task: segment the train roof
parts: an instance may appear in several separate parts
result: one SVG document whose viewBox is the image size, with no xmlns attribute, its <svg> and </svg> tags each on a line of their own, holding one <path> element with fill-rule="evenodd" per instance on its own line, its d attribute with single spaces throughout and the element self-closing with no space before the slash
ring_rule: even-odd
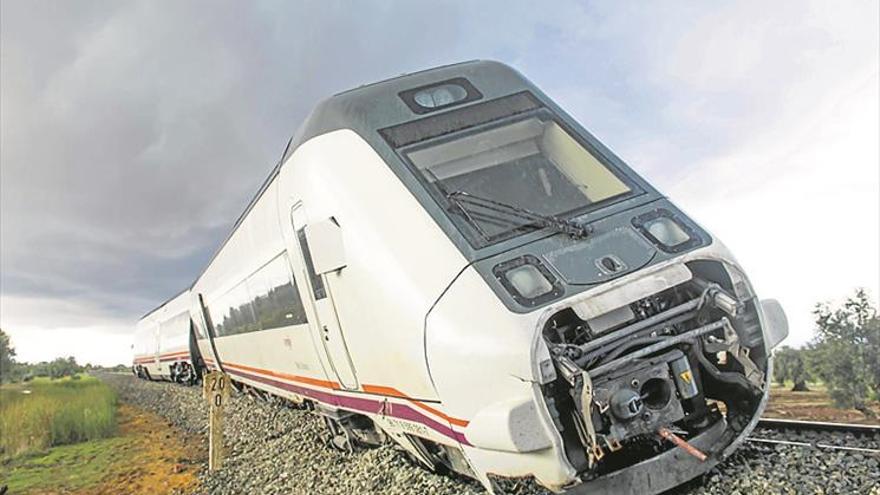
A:
<svg viewBox="0 0 880 495">
<path fill-rule="evenodd" d="M 165 300 L 160 304 L 149 311 L 139 318 L 139 321 L 146 318 L 157 311 L 161 309 L 172 301 L 179 297 L 185 293 L 190 291 L 192 285 L 190 285 L 177 293 L 171 297 Z"/>
<path fill-rule="evenodd" d="M 516 70 L 500 62 L 487 60 L 473 60 L 419 71 L 364 85 L 338 93 L 321 101 L 306 118 L 288 142 L 284 152 L 245 209 L 237 219 L 232 228 L 206 265 L 210 265 L 238 228 L 244 219 L 280 171 L 281 166 L 300 145 L 314 137 L 340 129 L 352 129 L 372 144 L 380 140 L 378 130 L 422 117 L 411 110 L 398 95 L 404 91 L 431 85 L 455 78 L 465 78 L 478 89 L 482 96 L 481 101 L 526 90 L 543 94 Z M 203 269 L 187 290 L 192 287 L 204 271 Z M 429 115 L 441 114 L 446 110 L 439 110 Z M 452 109 L 462 108 L 453 104 Z"/>
<path fill-rule="evenodd" d="M 414 112 L 399 95 L 404 91 L 431 85 L 455 78 L 466 78 L 480 93 L 483 101 L 525 90 L 535 90 L 534 86 L 519 73 L 507 65 L 493 61 L 477 60 L 429 69 L 365 85 L 333 95 L 318 104 L 291 139 L 282 158 L 281 163 L 301 144 L 316 136 L 344 128 L 356 130 L 367 140 L 371 132 L 422 117 Z M 448 110 L 438 110 L 429 114 L 436 115 Z M 461 107 L 453 104 L 450 109 L 456 109 Z"/>
<path fill-rule="evenodd" d="M 205 267 L 210 265 L 229 240 L 280 170 L 287 158 L 303 143 L 316 136 L 344 128 L 356 130 L 366 139 L 378 137 L 377 130 L 389 126 L 418 118 L 398 97 L 399 92 L 459 77 L 466 78 L 476 85 L 484 96 L 492 97 L 523 90 L 527 86 L 534 90 L 525 78 L 508 66 L 496 61 L 474 60 L 422 70 L 367 84 L 337 93 L 321 101 L 306 118 L 289 140 L 281 157 L 236 221 Z M 189 291 L 204 271 L 204 267 L 190 285 L 166 300 L 143 315 L 141 320 L 162 308 L 185 292 Z"/>
</svg>

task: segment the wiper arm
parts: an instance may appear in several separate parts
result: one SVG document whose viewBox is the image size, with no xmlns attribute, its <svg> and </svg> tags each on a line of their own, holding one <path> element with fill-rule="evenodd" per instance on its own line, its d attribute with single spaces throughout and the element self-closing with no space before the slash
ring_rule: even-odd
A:
<svg viewBox="0 0 880 495">
<path fill-rule="evenodd" d="M 465 205 L 474 206 L 528 221 L 530 225 L 536 225 L 547 228 L 552 228 L 557 231 L 568 235 L 573 238 L 586 238 L 591 232 L 590 228 L 572 220 L 550 215 L 541 214 L 519 207 L 491 199 L 477 196 L 461 190 L 451 192 L 446 194 L 447 199 L 457 205 L 471 222 L 475 223 L 471 217 Z M 504 220 L 492 215 L 492 220 Z"/>
</svg>

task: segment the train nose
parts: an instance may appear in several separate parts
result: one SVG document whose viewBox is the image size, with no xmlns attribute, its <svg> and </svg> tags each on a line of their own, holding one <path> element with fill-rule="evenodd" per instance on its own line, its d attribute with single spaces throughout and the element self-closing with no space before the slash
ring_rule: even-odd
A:
<svg viewBox="0 0 880 495">
<path fill-rule="evenodd" d="M 600 293 L 569 300 L 569 308 L 561 308 L 549 318 L 542 331 L 559 376 L 555 381 L 542 387 L 551 416 L 559 419 L 559 432 L 565 444 L 568 459 L 579 473 L 598 473 L 615 466 L 619 480 L 629 479 L 638 486 L 639 473 L 652 472 L 656 482 L 647 492 L 655 492 L 657 486 L 671 487 L 710 468 L 707 457 L 716 463 L 748 434 L 766 404 L 770 351 L 787 336 L 788 324 L 780 304 L 773 299 L 758 300 L 738 267 L 720 260 L 704 259 L 673 264 L 620 280 Z M 686 445 L 704 459 L 698 463 L 678 459 L 671 445 Z M 673 476 L 669 470 L 677 462 L 689 463 L 688 468 Z M 655 441 L 659 450 L 649 452 L 639 449 L 645 441 Z"/>
</svg>

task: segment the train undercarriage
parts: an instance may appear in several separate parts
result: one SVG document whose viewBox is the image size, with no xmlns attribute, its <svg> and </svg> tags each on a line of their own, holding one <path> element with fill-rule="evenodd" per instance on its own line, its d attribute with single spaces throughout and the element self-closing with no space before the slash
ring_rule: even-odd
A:
<svg viewBox="0 0 880 495">
<path fill-rule="evenodd" d="M 194 385 L 201 380 L 201 376 L 190 362 L 180 361 L 169 365 L 169 371 L 168 380 L 177 383 L 185 385 Z M 145 366 L 138 365 L 132 368 L 133 374 L 140 379 L 153 380 L 154 378 Z"/>
</svg>

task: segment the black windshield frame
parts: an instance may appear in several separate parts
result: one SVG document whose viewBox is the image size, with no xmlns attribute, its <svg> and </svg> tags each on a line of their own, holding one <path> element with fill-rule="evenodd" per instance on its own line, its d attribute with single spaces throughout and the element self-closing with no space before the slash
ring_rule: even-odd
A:
<svg viewBox="0 0 880 495">
<path fill-rule="evenodd" d="M 584 215 L 634 197 L 644 192 L 634 180 L 613 164 L 612 160 L 585 139 L 553 111 L 528 92 L 522 92 L 437 115 L 423 118 L 390 128 L 380 130 L 380 134 L 441 209 L 473 249 L 481 249 L 533 232 L 552 229 L 532 223 L 521 224 L 491 236 L 482 235 L 480 228 L 471 224 L 471 220 L 457 211 L 460 207 L 448 198 L 448 194 L 454 192 L 445 190 L 429 180 L 410 159 L 408 155 L 414 152 L 464 138 L 468 136 L 531 118 L 538 118 L 543 121 L 551 121 L 557 125 L 589 153 L 628 188 L 627 192 L 562 212 L 554 213 L 559 218 L 568 219 Z"/>
</svg>

